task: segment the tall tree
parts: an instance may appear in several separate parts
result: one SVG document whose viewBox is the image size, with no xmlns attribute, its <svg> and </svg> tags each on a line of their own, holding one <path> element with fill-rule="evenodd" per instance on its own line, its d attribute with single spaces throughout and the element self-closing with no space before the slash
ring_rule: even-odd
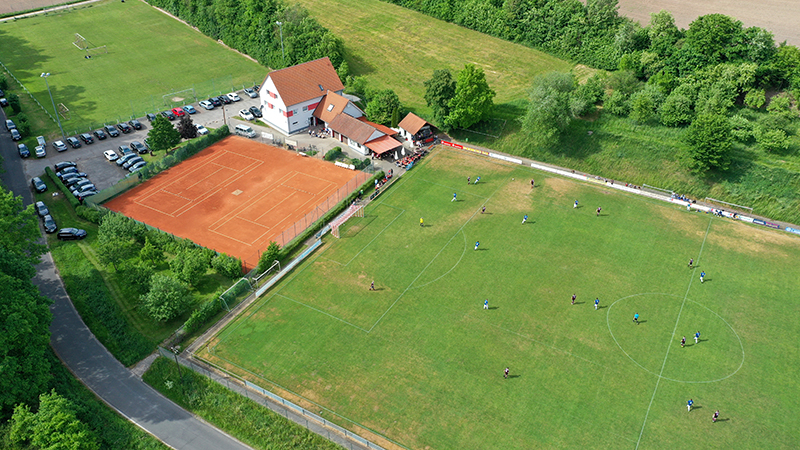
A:
<svg viewBox="0 0 800 450">
<path fill-rule="evenodd" d="M 536 77 L 533 82 L 533 86 L 530 93 L 530 102 L 525 116 L 522 121 L 523 127 L 531 140 L 537 145 L 547 147 L 556 143 L 559 135 L 568 125 L 572 117 L 570 105 L 570 93 L 574 90 L 575 81 L 573 76 L 568 73 L 551 72 Z"/>
<path fill-rule="evenodd" d="M 446 125 L 452 128 L 467 128 L 480 121 L 489 117 L 493 109 L 493 99 L 496 94 L 489 86 L 483 70 L 472 64 L 468 64 L 459 72 L 456 82 L 455 96 L 449 101 L 450 112 L 445 121 Z"/>
<path fill-rule="evenodd" d="M 76 417 L 75 408 L 69 400 L 59 395 L 54 390 L 49 393 L 39 395 L 39 407 L 37 412 L 33 413 L 28 405 L 20 405 L 15 408 L 11 423 L 10 438 L 17 443 L 30 444 L 31 448 L 54 450 L 96 450 L 100 448 L 99 444 L 95 435 L 87 426 Z"/>
<path fill-rule="evenodd" d="M 401 106 L 399 98 L 395 92 L 389 88 L 385 90 L 382 90 L 373 95 L 366 107 L 365 112 L 368 118 L 373 122 L 386 125 L 391 123 L 392 113 L 395 109 L 399 109 Z"/>
<path fill-rule="evenodd" d="M 151 278 L 150 288 L 147 294 L 141 296 L 142 305 L 151 317 L 159 321 L 166 321 L 171 319 L 182 313 L 188 305 L 190 300 L 189 291 L 185 284 L 169 276 L 158 273 L 155 273 Z"/>
<path fill-rule="evenodd" d="M 152 127 L 148 134 L 146 141 L 147 144 L 152 151 L 160 151 L 167 150 L 177 145 L 181 141 L 181 136 L 178 130 L 165 118 L 159 115 L 152 123 Z"/>
<path fill-rule="evenodd" d="M 733 138 L 729 121 L 725 116 L 716 114 L 699 114 L 688 128 L 686 134 L 686 140 L 689 145 L 690 168 L 699 173 L 704 173 L 712 169 L 725 170 L 730 166 L 730 153 Z"/>
<path fill-rule="evenodd" d="M 178 131 L 180 135 L 183 139 L 192 139 L 197 137 L 197 130 L 190 115 L 186 114 L 180 117 L 178 125 Z"/>
<path fill-rule="evenodd" d="M 449 102 L 455 95 L 456 83 L 448 69 L 438 69 L 433 72 L 432 78 L 424 82 L 425 89 L 425 93 L 424 97 L 428 106 L 432 109 L 434 123 L 440 126 L 444 126 L 446 117 L 450 114 Z"/>
<path fill-rule="evenodd" d="M 743 39 L 742 22 L 722 14 L 710 14 L 701 16 L 691 23 L 685 35 L 685 45 L 704 58 L 704 64 L 720 63 L 733 58 L 730 52 L 737 42 Z"/>
<path fill-rule="evenodd" d="M 14 254 L 24 258 L 31 264 L 38 264 L 40 255 L 46 251 L 46 247 L 38 243 L 41 233 L 38 225 L 39 221 L 33 206 L 23 207 L 22 197 L 16 196 L 11 192 L 0 186 L 0 247 Z"/>
</svg>

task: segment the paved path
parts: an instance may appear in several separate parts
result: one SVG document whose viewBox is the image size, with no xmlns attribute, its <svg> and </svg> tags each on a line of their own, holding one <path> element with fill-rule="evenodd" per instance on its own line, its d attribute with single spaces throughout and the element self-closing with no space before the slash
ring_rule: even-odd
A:
<svg viewBox="0 0 800 450">
<path fill-rule="evenodd" d="M 67 295 L 49 252 L 37 267 L 37 275 L 34 281 L 44 295 L 52 300 L 53 320 L 51 326 L 51 345 L 64 364 L 87 386 L 115 410 L 174 449 L 210 450 L 245 450 L 250 448 L 210 425 L 202 421 L 163 396 L 145 383 L 115 359 L 93 335 L 78 314 Z"/>
</svg>

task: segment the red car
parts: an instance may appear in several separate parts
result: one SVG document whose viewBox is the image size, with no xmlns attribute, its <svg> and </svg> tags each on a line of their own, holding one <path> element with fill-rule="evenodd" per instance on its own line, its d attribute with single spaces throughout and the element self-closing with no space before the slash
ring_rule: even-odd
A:
<svg viewBox="0 0 800 450">
<path fill-rule="evenodd" d="M 178 107 L 176 107 L 171 110 L 175 116 L 180 117 L 185 115 L 186 113 L 182 108 Z"/>
</svg>

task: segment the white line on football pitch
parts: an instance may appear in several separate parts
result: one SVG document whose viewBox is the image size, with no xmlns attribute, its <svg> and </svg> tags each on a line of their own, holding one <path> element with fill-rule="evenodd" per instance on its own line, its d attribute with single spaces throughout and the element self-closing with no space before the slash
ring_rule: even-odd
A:
<svg viewBox="0 0 800 450">
<path fill-rule="evenodd" d="M 687 299 L 689 291 L 691 287 L 697 267 L 695 265 L 695 268 L 692 272 L 691 278 L 679 311 L 667 349 L 657 381 L 650 401 L 636 445 L 636 449 L 638 449 L 646 425 L 647 419 L 660 383 L 666 364 L 675 334 L 680 320 L 681 314 Z M 713 218 L 712 216 L 709 221 L 705 235 L 699 252 L 697 256 L 697 262 L 699 263 L 710 228 Z"/>
</svg>

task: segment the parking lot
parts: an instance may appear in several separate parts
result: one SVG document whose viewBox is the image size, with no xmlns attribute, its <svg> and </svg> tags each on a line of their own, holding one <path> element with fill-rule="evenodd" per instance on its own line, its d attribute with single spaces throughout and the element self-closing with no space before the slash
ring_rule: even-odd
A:
<svg viewBox="0 0 800 450">
<path fill-rule="evenodd" d="M 73 161 L 77 163 L 80 171 L 85 172 L 96 187 L 100 190 L 110 187 L 126 176 L 128 171 L 105 158 L 103 152 L 107 150 L 113 150 L 120 154 L 117 147 L 128 146 L 133 141 L 138 141 L 144 143 L 150 128 L 150 123 L 144 118 L 138 118 L 143 128 L 126 134 L 120 133 L 118 137 L 109 136 L 103 140 L 94 139 L 94 144 L 84 144 L 79 148 L 74 149 L 68 146 L 68 150 L 61 152 L 57 152 L 51 142 L 47 142 L 47 155 L 43 158 L 37 158 L 33 156 L 24 160 L 23 165 L 27 179 L 43 175 L 46 166 L 52 167 L 57 163 L 63 161 Z M 210 128 L 217 128 L 223 124 L 223 108 L 218 107 L 213 110 L 205 110 L 196 103 L 191 103 L 198 112 L 191 116 L 195 124 L 201 124 Z M 258 98 L 251 98 L 240 90 L 241 101 L 224 106 L 226 119 L 230 124 L 230 118 L 238 114 L 239 110 L 259 105 Z M 178 124 L 176 119 L 173 123 Z"/>
</svg>

